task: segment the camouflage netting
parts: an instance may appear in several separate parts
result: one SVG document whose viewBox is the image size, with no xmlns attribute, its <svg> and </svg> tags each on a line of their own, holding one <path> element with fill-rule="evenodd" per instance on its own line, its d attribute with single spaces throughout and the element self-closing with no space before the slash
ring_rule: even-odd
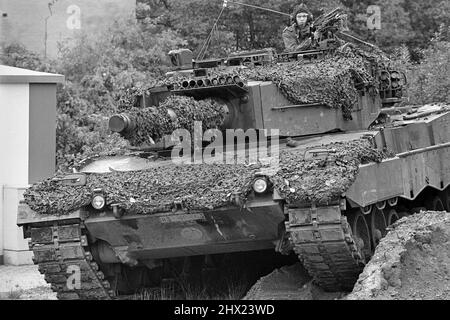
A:
<svg viewBox="0 0 450 320">
<path fill-rule="evenodd" d="M 314 202 L 317 204 L 326 204 L 330 201 L 337 198 L 350 187 L 356 178 L 360 164 L 372 162 L 380 162 L 389 155 L 372 148 L 369 141 L 362 139 L 343 143 L 333 143 L 326 146 L 326 149 L 333 150 L 328 157 L 332 161 L 322 160 L 305 161 L 303 152 L 297 152 L 294 150 L 289 150 L 283 151 L 280 155 L 280 169 L 276 175 L 271 178 L 275 187 L 286 200 L 288 203 L 307 202 Z"/>
<path fill-rule="evenodd" d="M 295 62 L 270 65 L 248 69 L 241 70 L 241 78 L 250 80 L 271 81 L 275 83 L 288 100 L 295 104 L 325 103 L 328 107 L 341 109 L 345 119 L 351 119 L 351 113 L 353 106 L 358 100 L 358 92 L 355 87 L 355 83 L 364 83 L 368 85 L 375 86 L 374 79 L 368 71 L 368 60 L 350 49 L 345 52 L 340 52 L 331 57 L 319 61 L 315 63 L 306 64 L 302 62 Z"/>
<path fill-rule="evenodd" d="M 132 213 L 151 213 L 161 211 L 170 211 L 176 202 L 181 203 L 188 210 L 217 208 L 228 204 L 234 191 L 244 198 L 250 190 L 255 172 L 260 167 L 256 166 L 215 164 L 204 164 L 200 165 L 178 165 L 159 167 L 141 171 L 129 172 L 114 172 L 102 174 L 88 174 L 86 186 L 72 187 L 48 180 L 33 186 L 27 190 L 24 196 L 26 201 L 34 211 L 44 213 L 63 214 L 89 204 L 92 199 L 91 190 L 101 187 L 107 196 L 107 205 L 119 203 L 121 207 Z"/>
<path fill-rule="evenodd" d="M 220 128 L 222 126 L 226 116 L 226 108 L 221 104 L 213 99 L 197 100 L 190 97 L 173 95 L 166 98 L 158 107 L 142 108 L 132 108 L 126 112 L 128 116 L 136 125 L 136 129 L 125 137 L 134 145 L 140 145 L 144 143 L 149 143 L 152 138 L 155 142 L 160 139 L 165 135 L 171 135 L 175 129 L 186 129 L 193 133 L 194 125 L 194 121 L 201 121 L 203 130 Z M 169 117 L 168 110 L 172 110 L 176 114 L 176 118 Z"/>
<path fill-rule="evenodd" d="M 324 103 L 332 108 L 338 108 L 342 110 L 345 119 L 351 119 L 351 112 L 358 99 L 358 91 L 354 84 L 363 84 L 369 87 L 378 88 L 378 84 L 371 74 L 371 64 L 380 67 L 389 62 L 388 58 L 378 48 L 364 49 L 346 43 L 330 56 L 316 62 L 306 63 L 302 61 L 272 64 L 238 70 L 233 73 L 224 73 L 219 70 L 210 70 L 212 76 L 237 75 L 245 82 L 250 80 L 271 81 L 277 84 L 284 96 L 294 104 Z M 144 86 L 132 88 L 119 100 L 119 109 L 128 109 L 137 105 L 138 97 L 144 94 L 149 94 L 149 90 L 154 87 L 165 86 L 170 86 L 176 83 L 192 79 L 184 76 L 173 76 L 175 77 L 155 79 L 152 83 L 148 83 Z"/>
<path fill-rule="evenodd" d="M 245 203 L 245 198 L 251 190 L 255 173 L 261 171 L 261 165 L 236 165 L 223 164 L 177 165 L 176 164 L 141 171 L 129 172 L 114 172 L 103 174 L 88 174 L 86 186 L 71 187 L 49 180 L 33 185 L 24 195 L 26 203 L 34 210 L 40 213 L 64 214 L 90 203 L 92 196 L 91 190 L 101 188 L 105 191 L 107 204 L 118 204 L 132 213 L 150 214 L 155 212 L 168 211 L 175 206 L 175 202 L 181 203 L 186 210 L 204 210 L 217 208 L 230 204 L 234 193 L 241 199 L 240 203 Z M 331 162 L 319 160 L 310 161 L 303 158 L 305 152 L 292 149 L 281 151 L 278 172 L 269 178 L 289 203 L 303 201 L 314 201 L 320 204 L 325 204 L 332 199 L 340 196 L 354 182 L 360 163 L 381 161 L 386 155 L 372 148 L 368 140 L 363 139 L 342 143 L 334 143 L 323 147 L 337 150 Z"/>
</svg>

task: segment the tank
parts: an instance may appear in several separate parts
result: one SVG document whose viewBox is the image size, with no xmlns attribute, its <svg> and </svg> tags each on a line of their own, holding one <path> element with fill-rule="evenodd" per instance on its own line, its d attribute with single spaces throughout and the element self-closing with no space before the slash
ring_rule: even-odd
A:
<svg viewBox="0 0 450 320">
<path fill-rule="evenodd" d="M 126 154 L 94 157 L 83 163 L 76 172 L 54 178 L 27 192 L 19 208 L 18 225 L 23 227 L 25 238 L 29 238 L 35 262 L 60 299 L 113 299 L 151 284 L 156 285 L 163 279 L 165 270 L 174 264 L 183 265 L 195 258 L 207 261 L 218 255 L 269 249 L 281 255 L 295 253 L 318 285 L 328 291 L 351 290 L 379 241 L 396 220 L 425 208 L 432 210 L 450 210 L 450 113 L 447 106 L 438 104 L 420 107 L 400 106 L 405 80 L 401 73 L 371 59 L 365 59 L 364 70 L 371 80 L 353 75 L 351 83 L 355 98 L 350 105 L 332 107 L 333 101 L 300 101 L 289 88 L 280 84 L 294 65 L 308 70 L 337 55 L 337 45 L 330 41 L 326 46 L 312 50 L 290 53 L 277 53 L 272 49 L 236 53 L 222 59 L 194 60 L 189 49 L 170 51 L 174 69 L 162 84 L 151 88 L 140 97 L 132 110 L 125 110 L 110 118 L 110 129 L 132 140 L 137 136 L 147 143 Z M 168 156 L 178 142 L 164 132 L 152 130 L 163 123 L 179 123 L 185 109 L 157 109 L 170 97 L 187 97 L 196 103 L 207 100 L 218 105 L 222 117 L 209 128 L 255 130 L 258 142 L 265 138 L 269 146 L 277 146 L 280 157 L 278 172 L 258 168 L 250 171 L 251 165 L 209 167 L 208 178 L 186 164 L 174 164 Z M 180 198 L 168 196 L 173 192 L 186 192 L 175 184 L 180 180 L 186 189 L 215 183 L 221 179 L 218 170 L 234 174 L 234 190 L 226 194 L 205 189 L 196 196 Z M 256 149 L 242 137 L 241 141 L 232 140 L 231 145 L 245 144 L 250 153 Z M 49 185 L 58 190 L 57 198 L 45 198 Z M 313 77 L 303 84 L 315 92 L 317 84 Z M 160 185 L 165 175 L 174 180 L 172 186 Z M 340 97 L 341 89 L 333 93 L 323 89 L 327 96 Z M 141 110 L 151 110 L 147 118 L 137 117 Z M 344 78 L 332 78 L 334 86 L 342 85 Z M 73 194 L 79 195 L 73 203 L 63 200 Z M 271 67 L 270 77 L 258 71 Z M 145 199 L 139 196 L 142 190 L 151 196 Z M 277 129 L 276 136 L 266 133 Z M 279 75 L 281 82 L 273 80 Z M 202 120 L 212 120 L 206 116 Z"/>
</svg>

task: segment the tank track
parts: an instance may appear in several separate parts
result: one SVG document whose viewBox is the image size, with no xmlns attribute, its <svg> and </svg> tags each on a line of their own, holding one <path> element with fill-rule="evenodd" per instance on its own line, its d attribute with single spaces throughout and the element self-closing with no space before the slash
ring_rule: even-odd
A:
<svg viewBox="0 0 450 320">
<path fill-rule="evenodd" d="M 57 292 L 57 298 L 61 300 L 72 300 L 81 299 L 100 300 L 111 299 L 115 297 L 115 292 L 111 290 L 110 283 L 104 279 L 104 274 L 99 270 L 99 266 L 93 260 L 92 254 L 89 252 L 87 238 L 83 233 L 85 229 L 81 222 L 64 223 L 61 221 L 50 226 L 34 227 L 31 228 L 31 235 L 30 248 L 34 254 L 33 262 L 39 265 L 39 270 L 41 274 L 45 274 L 45 280 L 50 283 L 53 291 Z"/>
<path fill-rule="evenodd" d="M 313 278 L 315 283 L 327 291 L 351 291 L 358 277 L 365 265 L 364 256 L 357 246 L 352 236 L 351 229 L 346 217 L 339 214 L 334 215 L 333 220 L 321 221 L 313 216 L 308 223 L 297 223 L 294 218 L 287 222 L 287 227 L 290 237 L 290 241 L 294 248 L 295 253 L 298 255 L 300 260 Z M 295 213 L 295 209 L 287 209 L 291 218 Z"/>
</svg>

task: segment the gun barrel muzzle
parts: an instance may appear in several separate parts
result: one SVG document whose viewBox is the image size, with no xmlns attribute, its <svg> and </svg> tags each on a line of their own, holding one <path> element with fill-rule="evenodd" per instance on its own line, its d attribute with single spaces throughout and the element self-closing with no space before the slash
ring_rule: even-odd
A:
<svg viewBox="0 0 450 320">
<path fill-rule="evenodd" d="M 125 114 L 116 114 L 118 115 L 113 115 L 109 120 L 109 129 L 114 132 L 121 133 L 128 132 L 126 131 L 131 131 L 133 128 L 133 124 L 130 118 Z"/>
</svg>

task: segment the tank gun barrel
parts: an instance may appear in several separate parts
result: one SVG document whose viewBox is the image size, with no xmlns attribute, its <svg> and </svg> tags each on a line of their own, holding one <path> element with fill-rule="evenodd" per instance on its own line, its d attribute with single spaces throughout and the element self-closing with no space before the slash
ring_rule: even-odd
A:
<svg viewBox="0 0 450 320">
<path fill-rule="evenodd" d="M 117 114 L 110 117 L 109 122 L 109 129 L 113 132 L 120 133 L 124 133 L 133 131 L 136 127 L 136 123 L 130 118 L 128 114 L 124 113 L 120 114 Z"/>
<path fill-rule="evenodd" d="M 155 143 L 165 136 L 170 135 L 177 129 L 186 129 L 193 133 L 194 121 L 201 121 L 204 129 L 214 129 L 223 127 L 228 123 L 230 115 L 230 110 L 225 101 L 218 99 L 212 99 L 196 100 L 193 98 L 182 96 L 171 96 L 157 106 L 144 108 L 133 108 L 123 113 L 112 115 L 109 120 L 109 129 L 113 132 L 121 134 L 134 145 L 139 145 L 146 142 Z M 203 80 L 188 80 L 189 86 L 201 87 L 205 85 Z"/>
</svg>

